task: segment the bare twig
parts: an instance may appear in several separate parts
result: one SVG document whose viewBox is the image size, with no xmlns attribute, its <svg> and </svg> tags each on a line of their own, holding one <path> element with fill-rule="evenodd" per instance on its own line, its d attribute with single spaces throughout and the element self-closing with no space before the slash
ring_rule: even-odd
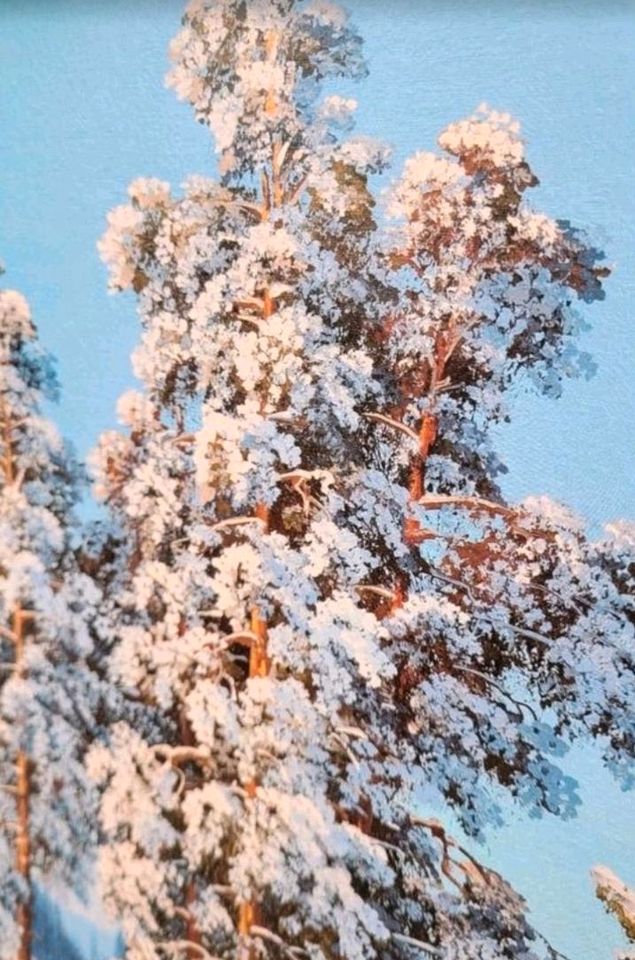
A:
<svg viewBox="0 0 635 960">
<path fill-rule="evenodd" d="M 476 676 L 482 679 L 489 685 L 495 689 L 518 708 L 517 717 L 522 721 L 523 717 L 522 708 L 524 707 L 532 716 L 536 722 L 538 719 L 536 712 L 532 706 L 524 701 L 519 700 L 513 697 L 507 690 L 486 674 L 474 668 L 454 664 L 454 669 L 464 673 Z"/>
<path fill-rule="evenodd" d="M 476 602 L 471 588 L 468 584 L 461 580 L 451 577 L 432 567 L 428 567 L 425 572 L 433 578 L 454 586 L 459 588 L 466 592 L 470 600 L 474 603 Z"/>
</svg>

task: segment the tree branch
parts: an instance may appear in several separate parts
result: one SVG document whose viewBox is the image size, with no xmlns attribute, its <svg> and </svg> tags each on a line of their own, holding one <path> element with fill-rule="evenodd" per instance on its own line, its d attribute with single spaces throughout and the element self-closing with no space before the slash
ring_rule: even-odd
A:
<svg viewBox="0 0 635 960">
<path fill-rule="evenodd" d="M 177 766 L 183 763 L 192 762 L 200 764 L 202 766 L 212 766 L 212 759 L 207 752 L 199 748 L 187 746 L 172 746 L 168 744 L 158 744 L 153 747 L 152 751 L 159 760 L 163 754 L 165 760 L 169 760 L 172 765 Z"/>
<path fill-rule="evenodd" d="M 268 929 L 257 925 L 251 925 L 249 932 L 249 936 L 273 943 L 286 954 L 291 957 L 295 958 L 306 955 L 306 951 L 298 947 L 292 947 L 285 942 L 282 938 Z"/>
<path fill-rule="evenodd" d="M 516 635 L 539 643 L 545 646 L 553 646 L 553 640 L 536 631 L 525 628 L 515 626 L 511 624 L 505 624 L 504 626 L 512 631 Z"/>
<path fill-rule="evenodd" d="M 186 952 L 190 955 L 195 954 L 202 960 L 221 960 L 223 959 L 209 953 L 203 946 L 191 940 L 176 940 L 174 941 L 161 941 L 156 944 L 157 948 L 166 951 L 172 956 Z"/>
<path fill-rule="evenodd" d="M 468 509 L 474 509 L 507 517 L 516 517 L 515 511 L 505 505 L 483 498 L 477 497 L 442 495 L 429 494 L 419 499 L 417 503 L 430 509 L 441 508 L 445 506 L 464 506 Z"/>
<path fill-rule="evenodd" d="M 262 520 L 260 518 L 253 516 L 245 516 L 243 517 L 235 517 L 226 519 L 215 523 L 210 526 L 211 530 L 215 531 L 248 525 L 253 523 L 262 524 Z"/>
<path fill-rule="evenodd" d="M 386 599 L 393 601 L 396 599 L 395 593 L 388 589 L 380 586 L 360 584 L 356 587 L 356 591 L 362 594 L 367 593 L 379 596 Z"/>
<path fill-rule="evenodd" d="M 530 704 L 515 698 L 499 684 L 486 674 L 474 668 L 453 664 L 453 668 L 458 671 L 476 676 L 482 679 L 496 690 L 518 708 L 517 718 L 522 722 L 523 718 L 522 707 L 526 708 L 536 722 L 538 719 L 536 712 Z"/>
<path fill-rule="evenodd" d="M 259 643 L 260 639 L 253 631 L 238 631 L 223 636 L 223 640 L 228 644 L 239 642 L 248 646 Z"/>
<path fill-rule="evenodd" d="M 296 185 L 284 199 L 286 203 L 292 206 L 298 201 L 308 181 L 308 175 L 304 175 Z"/>
<path fill-rule="evenodd" d="M 468 596 L 472 603 L 476 603 L 476 601 L 471 588 L 468 584 L 461 580 L 451 577 L 432 567 L 428 567 L 425 572 L 433 578 L 454 586 L 458 587 L 467 593 Z"/>
<path fill-rule="evenodd" d="M 405 945 L 421 949 L 430 955 L 440 957 L 443 955 L 443 950 L 433 945 L 406 935 L 397 933 L 392 933 L 392 939 Z"/>
<path fill-rule="evenodd" d="M 320 479 L 325 478 L 333 480 L 333 476 L 331 471 L 319 469 L 313 470 L 308 470 L 297 468 L 297 469 L 281 474 L 277 475 L 277 482 L 284 482 L 302 479 Z"/>
<path fill-rule="evenodd" d="M 399 421 L 395 420 L 387 415 L 377 413 L 365 412 L 361 414 L 366 419 L 377 422 L 390 427 L 403 433 L 418 443 L 419 442 L 419 438 L 416 432 L 411 428 Z"/>
</svg>

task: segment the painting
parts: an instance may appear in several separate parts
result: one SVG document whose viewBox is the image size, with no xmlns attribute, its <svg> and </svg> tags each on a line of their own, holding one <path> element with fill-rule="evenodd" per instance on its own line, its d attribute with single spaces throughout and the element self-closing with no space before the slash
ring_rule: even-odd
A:
<svg viewBox="0 0 635 960">
<path fill-rule="evenodd" d="M 2 275 L 0 286 L 0 960 L 603 960 L 635 958 L 635 536 L 633 272 L 635 265 L 635 203 L 632 182 L 635 9 L 629 0 L 393 0 L 4 0 L 0 3 Z"/>
</svg>

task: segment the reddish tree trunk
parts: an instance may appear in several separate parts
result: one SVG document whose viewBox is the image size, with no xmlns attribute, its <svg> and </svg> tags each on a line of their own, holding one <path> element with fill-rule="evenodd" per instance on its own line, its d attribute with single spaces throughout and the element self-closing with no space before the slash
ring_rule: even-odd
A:
<svg viewBox="0 0 635 960">
<path fill-rule="evenodd" d="M 31 859 L 30 816 L 30 762 L 25 752 L 20 749 L 16 761 L 16 870 L 25 882 L 27 890 L 26 897 L 19 904 L 16 918 L 20 933 L 20 943 L 16 960 L 31 960 L 32 926 Z M 24 646 L 25 642 L 24 625 L 24 612 L 19 608 L 13 615 L 13 630 L 15 641 L 15 655 L 16 671 L 20 677 L 24 675 Z"/>
</svg>

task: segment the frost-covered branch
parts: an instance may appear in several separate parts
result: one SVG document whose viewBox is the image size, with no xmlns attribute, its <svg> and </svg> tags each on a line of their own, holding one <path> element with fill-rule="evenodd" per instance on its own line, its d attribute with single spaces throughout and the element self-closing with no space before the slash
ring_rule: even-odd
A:
<svg viewBox="0 0 635 960">
<path fill-rule="evenodd" d="M 185 940 L 162 941 L 158 941 L 156 946 L 170 957 L 185 955 L 188 957 L 196 957 L 202 960 L 223 960 L 220 957 L 213 955 L 200 944 L 194 941 Z"/>
<path fill-rule="evenodd" d="M 298 957 L 303 957 L 307 955 L 307 951 L 301 948 L 288 945 L 279 935 L 268 929 L 258 925 L 251 925 L 249 935 L 251 938 L 255 938 L 274 945 L 280 949 L 284 954 L 297 960 Z"/>
<path fill-rule="evenodd" d="M 499 692 L 504 698 L 508 700 L 517 708 L 518 714 L 518 719 L 521 723 L 524 718 L 523 707 L 537 722 L 538 718 L 536 711 L 530 704 L 514 697 L 491 677 L 487 674 L 475 668 L 454 664 L 453 669 L 463 673 L 477 677 L 481 679 L 491 687 Z"/>
<path fill-rule="evenodd" d="M 399 933 L 391 933 L 392 939 L 398 943 L 406 946 L 421 950 L 427 954 L 433 956 L 442 957 L 444 953 L 443 949 L 410 936 Z"/>
<path fill-rule="evenodd" d="M 363 595 L 367 594 L 381 597 L 381 598 L 386 599 L 392 602 L 397 598 L 395 592 L 387 588 L 376 585 L 368 584 L 361 584 L 356 587 L 357 592 Z"/>
<path fill-rule="evenodd" d="M 629 887 L 611 870 L 605 866 L 597 866 L 592 869 L 591 874 L 595 887 L 597 896 L 605 905 L 608 911 L 614 915 L 630 941 L 635 942 L 635 890 Z"/>
<path fill-rule="evenodd" d="M 259 517 L 253 516 L 245 516 L 243 517 L 233 517 L 216 522 L 210 525 L 209 529 L 215 532 L 220 530 L 231 529 L 255 524 L 262 525 L 262 521 Z"/>
<path fill-rule="evenodd" d="M 411 428 L 405 424 L 387 415 L 373 412 L 364 412 L 362 415 L 369 420 L 380 423 L 404 434 L 417 442 L 419 438 L 416 432 Z"/>
<path fill-rule="evenodd" d="M 440 508 L 446 506 L 459 506 L 471 509 L 499 515 L 511 518 L 516 517 L 516 512 L 512 509 L 496 502 L 484 498 L 459 496 L 453 495 L 437 495 L 427 494 L 418 500 L 419 504 L 429 509 Z"/>
<path fill-rule="evenodd" d="M 193 747 L 185 746 L 171 746 L 168 744 L 159 744 L 152 747 L 152 751 L 159 760 L 163 759 L 169 761 L 173 766 L 178 766 L 184 763 L 194 763 L 204 766 L 213 766 L 213 760 L 205 750 Z"/>
</svg>

